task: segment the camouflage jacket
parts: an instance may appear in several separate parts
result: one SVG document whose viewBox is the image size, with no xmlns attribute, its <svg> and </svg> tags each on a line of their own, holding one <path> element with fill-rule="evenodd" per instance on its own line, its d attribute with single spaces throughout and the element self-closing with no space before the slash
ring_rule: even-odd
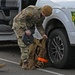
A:
<svg viewBox="0 0 75 75">
<path fill-rule="evenodd" d="M 43 35 L 44 34 L 44 30 L 42 24 L 43 21 L 45 17 L 42 16 L 41 13 L 40 9 L 42 9 L 35 6 L 31 5 L 27 7 L 20 12 L 14 19 L 15 22 L 19 21 L 23 24 L 26 24 L 25 29 L 30 29 L 33 34 L 35 30 L 35 26 L 36 26 L 40 34 Z"/>
</svg>

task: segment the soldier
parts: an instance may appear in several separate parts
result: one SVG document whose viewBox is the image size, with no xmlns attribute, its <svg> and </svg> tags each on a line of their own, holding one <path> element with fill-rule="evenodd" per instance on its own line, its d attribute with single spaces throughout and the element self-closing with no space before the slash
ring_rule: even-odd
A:
<svg viewBox="0 0 75 75">
<path fill-rule="evenodd" d="M 22 42 L 22 37 L 25 32 L 26 34 L 26 35 L 30 36 L 30 35 L 35 33 L 35 25 L 41 35 L 46 38 L 47 38 L 47 36 L 44 32 L 44 30 L 42 26 L 42 23 L 45 17 L 46 15 L 46 17 L 52 14 L 52 9 L 49 5 L 45 5 L 45 6 L 41 8 L 31 5 L 22 10 L 19 14 L 14 17 L 13 22 L 13 27 L 12 27 L 17 37 L 19 48 L 20 46 L 21 52 L 21 61 L 20 65 L 22 65 L 22 69 L 23 68 L 27 67 L 26 63 L 27 65 L 27 61 L 29 57 L 28 53 L 29 51 L 29 45 L 24 44 L 23 40 Z"/>
<path fill-rule="evenodd" d="M 0 64 L 0 68 L 3 68 L 7 65 L 3 63 L 4 64 Z"/>
</svg>

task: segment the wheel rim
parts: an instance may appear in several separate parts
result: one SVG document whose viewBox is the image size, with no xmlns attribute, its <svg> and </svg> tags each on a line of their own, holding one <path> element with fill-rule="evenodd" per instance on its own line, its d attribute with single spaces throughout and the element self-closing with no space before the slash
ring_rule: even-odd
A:
<svg viewBox="0 0 75 75">
<path fill-rule="evenodd" d="M 61 37 L 58 35 L 59 36 L 55 36 L 55 37 L 51 39 L 49 43 L 51 43 L 49 45 L 49 49 L 48 47 L 49 50 L 48 49 L 49 52 L 49 56 L 52 62 L 58 62 L 62 60 L 64 55 L 64 44 Z"/>
</svg>

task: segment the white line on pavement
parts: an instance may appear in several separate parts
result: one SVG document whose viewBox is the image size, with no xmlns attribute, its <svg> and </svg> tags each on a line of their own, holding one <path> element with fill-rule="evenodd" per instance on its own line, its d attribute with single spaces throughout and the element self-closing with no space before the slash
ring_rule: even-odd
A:
<svg viewBox="0 0 75 75">
<path fill-rule="evenodd" d="M 62 74 L 55 72 L 49 70 L 41 69 L 36 69 L 44 72 L 46 72 L 51 74 L 60 75 L 65 75 L 63 74 Z"/>
<path fill-rule="evenodd" d="M 6 59 L 0 58 L 0 60 L 8 62 L 19 65 L 19 63 L 12 61 Z"/>
<path fill-rule="evenodd" d="M 41 69 L 36 69 L 40 71 L 41 71 L 52 74 L 59 75 L 65 75 L 63 74 L 62 74 L 55 72 L 49 70 Z M 6 59 L 0 58 L 0 60 L 7 62 L 14 64 L 20 65 L 19 64 L 19 63 L 12 61 Z"/>
</svg>

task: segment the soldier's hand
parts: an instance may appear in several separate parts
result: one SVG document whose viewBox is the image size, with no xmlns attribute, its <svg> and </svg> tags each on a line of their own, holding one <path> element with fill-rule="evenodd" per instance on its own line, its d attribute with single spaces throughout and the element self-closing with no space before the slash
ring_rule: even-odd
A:
<svg viewBox="0 0 75 75">
<path fill-rule="evenodd" d="M 25 31 L 26 35 L 30 36 L 31 35 L 31 31 L 29 30 L 27 30 Z"/>
<path fill-rule="evenodd" d="M 45 35 L 44 33 L 43 38 L 47 38 L 46 39 L 48 38 L 47 35 Z"/>
</svg>

